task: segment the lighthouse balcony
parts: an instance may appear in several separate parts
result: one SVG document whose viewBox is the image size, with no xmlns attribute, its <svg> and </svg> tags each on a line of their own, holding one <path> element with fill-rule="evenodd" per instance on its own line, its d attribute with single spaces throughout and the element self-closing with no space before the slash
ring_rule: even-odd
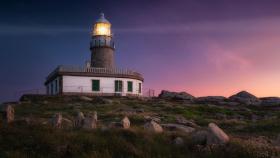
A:
<svg viewBox="0 0 280 158">
<path fill-rule="evenodd" d="M 50 79 L 51 81 L 53 77 L 60 75 L 80 76 L 84 76 L 101 77 L 108 77 L 123 78 L 127 78 L 136 79 L 142 81 L 144 80 L 142 74 L 133 70 L 116 68 L 104 68 L 88 67 L 70 66 L 58 66 L 53 72 L 49 74 L 47 78 L 47 83 Z"/>
</svg>

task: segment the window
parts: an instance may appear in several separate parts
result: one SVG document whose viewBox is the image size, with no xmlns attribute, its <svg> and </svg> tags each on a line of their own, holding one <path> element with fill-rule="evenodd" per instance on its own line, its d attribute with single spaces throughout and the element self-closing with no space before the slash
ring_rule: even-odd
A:
<svg viewBox="0 0 280 158">
<path fill-rule="evenodd" d="M 54 85 L 52 81 L 51 86 L 51 95 L 55 94 L 54 93 Z"/>
<path fill-rule="evenodd" d="M 115 92 L 122 92 L 123 86 L 123 82 L 120 80 L 115 80 Z"/>
<path fill-rule="evenodd" d="M 100 91 L 100 80 L 92 80 L 92 91 Z"/>
<path fill-rule="evenodd" d="M 46 89 L 47 94 L 49 94 L 49 84 L 48 86 L 47 84 Z"/>
<path fill-rule="evenodd" d="M 139 93 L 143 92 L 142 91 L 141 87 L 142 89 L 141 84 L 141 83 L 139 83 Z"/>
<path fill-rule="evenodd" d="M 133 92 L 133 82 L 132 81 L 128 81 L 127 84 L 128 88 L 127 91 L 129 92 Z"/>
<path fill-rule="evenodd" d="M 55 92 L 58 92 L 58 80 L 55 80 Z"/>
</svg>

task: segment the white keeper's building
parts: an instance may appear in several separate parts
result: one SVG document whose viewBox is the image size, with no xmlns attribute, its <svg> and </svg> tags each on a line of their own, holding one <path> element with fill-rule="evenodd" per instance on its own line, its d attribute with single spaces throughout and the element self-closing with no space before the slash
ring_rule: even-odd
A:
<svg viewBox="0 0 280 158">
<path fill-rule="evenodd" d="M 91 61 L 86 63 L 86 66 L 82 67 L 76 66 L 59 66 L 52 72 L 48 76 L 45 83 L 47 94 L 52 95 L 88 95 L 111 96 L 142 96 L 143 83 L 144 79 L 141 74 L 135 71 L 127 69 L 121 69 L 116 67 L 114 59 L 115 51 L 115 46 L 111 31 L 111 25 L 109 21 L 105 19 L 104 14 L 100 14 L 100 18 L 96 22 L 93 27 L 92 36 L 90 45 L 91 55 Z"/>
</svg>

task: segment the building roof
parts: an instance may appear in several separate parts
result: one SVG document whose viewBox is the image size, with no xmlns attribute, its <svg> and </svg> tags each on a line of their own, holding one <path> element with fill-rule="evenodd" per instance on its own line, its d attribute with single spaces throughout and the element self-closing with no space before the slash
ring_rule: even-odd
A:
<svg viewBox="0 0 280 158">
<path fill-rule="evenodd" d="M 144 81 L 144 79 L 141 74 L 135 71 L 126 69 L 106 68 L 85 67 L 65 66 L 58 66 L 54 71 L 50 73 L 48 77 L 46 79 L 45 85 L 47 84 L 58 76 L 77 76 L 96 77 L 108 77 L 123 78 L 136 79 L 142 81 Z"/>
</svg>

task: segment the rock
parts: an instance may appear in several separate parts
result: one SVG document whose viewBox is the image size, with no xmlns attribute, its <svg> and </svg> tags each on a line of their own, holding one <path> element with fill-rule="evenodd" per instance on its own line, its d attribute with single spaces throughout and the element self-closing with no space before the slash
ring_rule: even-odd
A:
<svg viewBox="0 0 280 158">
<path fill-rule="evenodd" d="M 181 116 L 177 116 L 176 119 L 176 123 L 188 126 L 195 128 L 196 128 L 199 126 L 196 124 L 192 121 L 187 120 L 183 117 Z"/>
<path fill-rule="evenodd" d="M 236 106 L 240 104 L 238 102 L 228 101 L 226 102 L 220 102 L 220 105 L 229 106 Z"/>
<path fill-rule="evenodd" d="M 93 99 L 89 97 L 85 96 L 80 96 L 80 98 L 79 96 L 80 100 L 87 101 L 92 101 Z"/>
<path fill-rule="evenodd" d="M 60 113 L 56 113 L 53 117 L 51 121 L 51 125 L 55 128 L 61 128 L 62 126 L 62 120 L 63 118 L 61 114 Z"/>
<path fill-rule="evenodd" d="M 113 102 L 113 100 L 101 97 L 96 97 L 94 101 L 101 104 L 112 104 Z"/>
<path fill-rule="evenodd" d="M 208 145 L 215 144 L 225 144 L 229 142 L 229 136 L 221 129 L 215 124 L 213 123 L 209 123 L 208 127 L 209 131 L 209 134 L 207 136 L 207 143 Z"/>
<path fill-rule="evenodd" d="M 73 128 L 73 122 L 70 120 L 66 118 L 62 118 L 62 122 L 61 127 L 64 128 L 69 128 L 67 129 Z"/>
<path fill-rule="evenodd" d="M 84 118 L 85 120 L 84 114 L 82 112 L 78 112 L 74 122 L 74 127 L 79 128 L 83 127 L 84 123 Z"/>
<path fill-rule="evenodd" d="M 147 121 L 154 121 L 158 123 L 162 122 L 161 121 L 161 118 L 156 116 L 150 116 L 144 115 L 144 119 Z"/>
<path fill-rule="evenodd" d="M 161 122 L 161 118 L 159 117 L 151 117 L 151 120 L 155 122 L 160 123 Z"/>
<path fill-rule="evenodd" d="M 124 129 L 129 129 L 130 127 L 130 121 L 126 115 L 122 120 L 121 122 Z"/>
<path fill-rule="evenodd" d="M 83 128 L 86 129 L 93 129 L 97 128 L 97 123 L 96 119 L 94 115 L 89 115 L 91 114 L 87 115 L 86 116 L 84 120 L 84 123 Z"/>
<path fill-rule="evenodd" d="M 215 104 L 219 105 L 223 104 L 227 101 L 229 100 L 225 97 L 221 96 L 207 96 L 205 97 L 199 97 L 195 99 L 196 104 L 197 103 L 204 104 Z"/>
<path fill-rule="evenodd" d="M 96 122 L 98 121 L 98 118 L 97 113 L 98 112 L 94 111 L 93 117 Z"/>
<path fill-rule="evenodd" d="M 121 109 L 117 109 L 116 112 L 118 112 L 123 115 L 135 115 L 136 114 L 136 110 L 135 109 L 127 108 L 119 108 Z"/>
<path fill-rule="evenodd" d="M 144 116 L 143 115 L 144 119 L 150 121 L 151 120 L 151 116 L 145 115 Z"/>
<path fill-rule="evenodd" d="M 174 144 L 180 146 L 184 144 L 184 140 L 180 137 L 176 137 L 173 141 Z"/>
<path fill-rule="evenodd" d="M 157 123 L 155 121 L 151 121 L 149 122 L 144 125 L 144 128 L 145 130 L 157 133 L 162 133 L 163 132 L 163 128 Z"/>
<path fill-rule="evenodd" d="M 264 97 L 259 99 L 263 102 L 261 104 L 265 106 L 275 106 L 280 105 L 280 97 Z"/>
<path fill-rule="evenodd" d="M 191 139 L 192 139 L 192 143 L 195 145 L 206 145 L 207 141 L 208 132 L 206 131 L 205 131 L 201 130 L 203 131 L 198 131 L 192 134 Z"/>
<path fill-rule="evenodd" d="M 181 131 L 187 134 L 191 133 L 195 131 L 195 129 L 191 127 L 178 124 L 161 124 L 161 126 L 165 129 L 169 130 L 170 131 Z"/>
<path fill-rule="evenodd" d="M 255 96 L 245 91 L 242 91 L 234 95 L 229 97 L 230 100 L 234 102 L 237 102 L 241 104 L 250 105 L 259 105 L 261 104 L 261 100 L 259 99 Z"/>
<path fill-rule="evenodd" d="M 3 122 L 6 126 L 7 125 L 12 122 L 14 121 L 14 112 L 15 114 L 14 108 L 10 105 L 5 105 L 7 106 L 3 106 L 2 114 Z"/>
<path fill-rule="evenodd" d="M 113 102 L 113 100 L 109 99 L 105 99 L 103 98 L 104 105 L 105 104 L 112 104 Z"/>
<path fill-rule="evenodd" d="M 141 108 L 139 109 L 134 110 L 137 112 L 135 113 L 144 113 L 145 111 L 145 110 Z"/>
<path fill-rule="evenodd" d="M 185 92 L 171 92 L 164 90 L 163 89 L 159 95 L 159 98 L 166 99 L 172 99 L 185 100 L 189 100 L 193 101 L 191 100 L 195 99 L 195 97 Z"/>
</svg>

